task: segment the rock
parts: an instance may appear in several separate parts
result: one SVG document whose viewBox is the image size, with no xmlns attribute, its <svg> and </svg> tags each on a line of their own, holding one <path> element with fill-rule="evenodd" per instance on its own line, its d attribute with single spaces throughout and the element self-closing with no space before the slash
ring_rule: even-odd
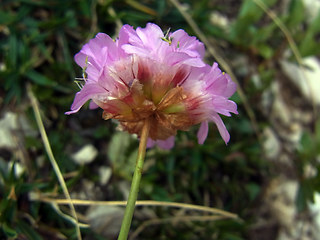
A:
<svg viewBox="0 0 320 240">
<path fill-rule="evenodd" d="M 269 127 L 266 127 L 263 134 L 265 139 L 263 145 L 266 156 L 270 159 L 276 159 L 280 152 L 280 143 L 276 135 L 273 130 Z"/>
<path fill-rule="evenodd" d="M 24 115 L 15 113 L 13 112 L 6 112 L 4 116 L 0 121 L 0 148 L 5 148 L 12 149 L 16 148 L 16 142 L 14 139 L 15 135 L 14 134 L 15 131 L 23 131 L 24 135 L 29 136 L 34 136 L 36 133 L 36 131 L 32 129 L 29 123 L 25 117 Z"/>
<path fill-rule="evenodd" d="M 100 178 L 99 178 L 101 186 L 102 185 L 106 185 L 109 181 L 111 177 L 112 173 L 112 169 L 109 167 L 100 167 L 99 170 L 99 174 Z"/>
<path fill-rule="evenodd" d="M 11 131 L 14 129 L 17 129 L 17 116 L 16 114 L 11 112 L 7 112 L 4 117 L 0 120 L 0 147 L 12 148 L 16 147 L 15 146 Z"/>
<path fill-rule="evenodd" d="M 320 1 L 318 0 L 302 0 L 305 7 L 305 12 L 306 18 L 309 23 L 313 21 L 317 16 L 319 14 L 320 8 Z"/>
<path fill-rule="evenodd" d="M 122 220 L 124 213 L 124 207 L 112 206 L 104 206 L 99 205 L 95 206 L 91 206 L 88 210 L 86 214 L 86 217 L 89 221 L 91 228 L 96 232 L 102 235 L 108 239 L 114 239 L 118 234 L 121 226 Z"/>
<path fill-rule="evenodd" d="M 313 216 L 313 220 L 315 224 L 318 231 L 319 233 L 320 231 L 320 193 L 315 193 L 314 198 L 314 203 L 309 203 L 309 205 L 308 206 L 312 216 Z"/>
<path fill-rule="evenodd" d="M 319 60 L 315 57 L 310 57 L 303 59 L 304 73 L 298 64 L 290 62 L 286 60 L 282 60 L 280 63 L 283 71 L 288 77 L 300 90 L 303 95 L 307 99 L 312 103 L 315 102 L 318 106 L 320 103 L 320 65 Z"/>
<path fill-rule="evenodd" d="M 297 212 L 295 204 L 295 198 L 297 193 L 298 187 L 298 182 L 296 181 L 279 178 L 273 181 L 270 185 L 267 192 L 266 199 L 268 205 L 273 216 L 279 223 L 282 226 L 286 229 L 290 229 L 294 222 Z"/>
<path fill-rule="evenodd" d="M 93 145 L 89 144 L 87 145 L 86 145 L 77 152 L 72 155 L 72 160 L 73 158 L 74 162 L 80 165 L 82 165 L 90 163 L 95 159 L 98 154 L 98 152 L 96 148 Z"/>
<path fill-rule="evenodd" d="M 220 13 L 220 12 L 215 11 L 210 14 L 210 20 L 211 24 L 215 25 L 216 26 L 221 27 L 223 29 L 227 29 L 230 25 L 228 18 Z"/>
</svg>

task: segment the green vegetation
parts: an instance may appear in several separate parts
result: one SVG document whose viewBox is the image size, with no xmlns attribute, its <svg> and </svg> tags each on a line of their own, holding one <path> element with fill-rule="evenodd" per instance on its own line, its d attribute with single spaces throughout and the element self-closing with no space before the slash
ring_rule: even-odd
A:
<svg viewBox="0 0 320 240">
<path fill-rule="evenodd" d="M 67 207 L 39 201 L 40 197 L 65 198 L 49 161 L 38 130 L 26 88 L 30 86 L 40 104 L 41 113 L 53 152 L 73 198 L 108 201 L 124 200 L 131 180 L 138 146 L 138 140 L 124 133 L 119 133 L 113 121 L 103 121 L 101 110 L 90 110 L 86 107 L 76 115 L 64 116 L 69 109 L 78 88 L 73 80 L 82 75 L 82 69 L 75 64 L 73 57 L 89 39 L 99 32 L 104 32 L 112 36 L 117 32 L 119 23 L 145 27 L 146 22 L 155 22 L 164 29 L 184 29 L 191 35 L 197 35 L 171 1 L 135 0 L 66 0 L 2 0 L 0 10 L 0 98 L 2 119 L 9 112 L 14 112 L 18 119 L 17 131 L 7 131 L 14 136 L 12 146 L 0 146 L 0 239 L 77 239 L 73 222 L 64 213 L 71 215 Z M 147 152 L 139 199 L 182 202 L 219 208 L 236 214 L 243 220 L 189 221 L 178 223 L 166 222 L 147 226 L 136 239 L 205 239 L 238 240 L 250 239 L 250 227 L 256 220 L 255 209 L 259 208 L 265 185 L 276 173 L 273 163 L 268 161 L 262 145 L 263 139 L 260 135 L 271 122 L 262 109 L 260 102 L 262 96 L 279 75 L 278 63 L 290 49 L 287 39 L 274 21 L 253 0 L 231 1 L 234 5 L 219 1 L 202 0 L 194 1 L 183 1 L 187 11 L 207 37 L 219 50 L 224 58 L 231 64 L 257 120 L 260 134 L 256 133 L 244 107 L 242 98 L 237 94 L 232 97 L 239 107 L 239 115 L 224 119 L 231 136 L 231 142 L 226 146 L 214 126 L 210 125 L 210 133 L 204 145 L 198 145 L 196 138 L 197 129 L 193 128 L 186 132 L 179 132 L 174 149 L 170 151 L 151 149 Z M 296 200 L 297 208 L 302 211 L 306 209 L 308 203 L 313 201 L 315 193 L 320 191 L 320 167 L 318 159 L 320 146 L 320 122 L 311 127 L 315 122 L 315 115 L 313 121 L 306 129 L 292 158 L 294 175 L 300 184 Z M 291 0 L 284 10 L 275 0 L 264 0 L 265 4 L 274 11 L 290 32 L 302 57 L 319 55 L 320 13 L 308 23 L 302 0 Z M 195 212 L 162 207 L 139 207 L 133 222 L 133 231 L 152 218 L 168 218 L 179 215 L 191 215 Z M 87 144 L 92 144 L 98 151 L 97 157 L 91 163 L 79 164 L 72 160 L 72 155 Z M 105 239 L 103 231 L 85 227 L 81 230 L 83 239 Z M 76 206 L 76 211 L 81 214 L 80 222 L 91 223 L 87 218 L 88 208 Z M 99 174 L 102 168 L 112 169 L 111 179 L 103 183 Z M 227 19 L 226 27 L 212 20 L 212 13 L 219 13 Z M 303 173 L 307 165 L 316 169 L 316 173 L 309 179 Z M 234 59 L 247 59 L 238 66 Z M 216 59 L 208 55 L 206 60 L 210 63 Z M 288 58 L 293 63 L 298 62 L 293 55 Z M 29 122 L 29 128 L 22 127 L 25 121 Z M 257 84 L 254 79 L 257 74 L 259 80 Z M 307 104 L 311 113 L 313 107 Z M 107 239 L 114 239 L 111 234 Z"/>
</svg>

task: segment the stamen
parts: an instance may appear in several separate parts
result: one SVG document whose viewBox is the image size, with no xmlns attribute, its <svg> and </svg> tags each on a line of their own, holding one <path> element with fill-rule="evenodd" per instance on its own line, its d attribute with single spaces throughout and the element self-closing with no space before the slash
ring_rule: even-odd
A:
<svg viewBox="0 0 320 240">
<path fill-rule="evenodd" d="M 169 43 L 169 47 L 170 46 L 172 42 L 172 38 L 170 36 L 169 38 L 170 29 L 171 28 L 169 28 L 166 33 L 164 37 L 162 38 L 161 39 L 166 42 Z"/>
<path fill-rule="evenodd" d="M 88 56 L 86 56 L 85 63 L 85 65 L 83 69 L 82 68 L 83 71 L 82 72 L 83 80 L 86 81 L 87 81 L 88 74 L 86 72 L 88 65 Z"/>
<path fill-rule="evenodd" d="M 80 82 L 86 81 L 82 78 L 75 78 L 74 82 L 75 82 L 77 86 L 81 89 L 83 88 L 83 84 Z"/>
</svg>

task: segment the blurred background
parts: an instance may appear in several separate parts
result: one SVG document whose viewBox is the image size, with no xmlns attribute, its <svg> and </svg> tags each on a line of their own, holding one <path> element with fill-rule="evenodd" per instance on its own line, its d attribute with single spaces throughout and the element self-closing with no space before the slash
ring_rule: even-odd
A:
<svg viewBox="0 0 320 240">
<path fill-rule="evenodd" d="M 74 80 L 82 76 L 82 69 L 74 63 L 73 57 L 90 38 L 103 31 L 115 39 L 122 24 L 144 27 L 148 21 L 158 24 L 164 31 L 182 29 L 206 42 L 206 62 L 211 65 L 215 61 L 238 82 L 238 91 L 232 98 L 238 105 L 239 115 L 223 119 L 231 135 L 231 141 L 225 145 L 215 126 L 211 124 L 209 135 L 204 145 L 197 145 L 197 127 L 178 133 L 175 147 L 168 152 L 154 147 L 147 152 L 139 199 L 187 203 L 218 208 L 237 214 L 242 219 L 205 220 L 205 213 L 176 208 L 142 206 L 136 209 L 130 239 L 162 239 L 281 240 L 320 239 L 320 158 L 320 124 L 319 117 L 320 91 L 320 0 L 200 0 L 194 1 L 116 0 L 19 0 L 11 1 L 1 0 L 0 6 L 0 239 L 77 239 L 69 207 L 51 202 L 43 202 L 45 198 L 58 199 L 65 198 L 43 144 L 29 95 L 33 93 L 38 102 L 42 120 L 55 157 L 65 180 L 72 198 L 104 201 L 125 200 L 128 194 L 139 141 L 133 136 L 116 130 L 116 122 L 102 120 L 102 110 L 89 110 L 86 105 L 77 114 L 66 116 L 78 87 Z M 124 208 L 117 206 L 104 206 L 93 204 L 89 206 L 75 206 L 81 222 L 90 225 L 81 229 L 83 239 L 115 239 L 119 231 Z M 186 219 L 198 215 L 198 220 Z"/>
</svg>

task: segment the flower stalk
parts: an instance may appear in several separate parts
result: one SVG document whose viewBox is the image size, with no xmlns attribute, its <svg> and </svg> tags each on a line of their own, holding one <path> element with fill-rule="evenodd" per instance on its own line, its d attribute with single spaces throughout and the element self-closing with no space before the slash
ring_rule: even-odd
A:
<svg viewBox="0 0 320 240">
<path fill-rule="evenodd" d="M 118 238 L 118 240 L 125 240 L 128 238 L 128 234 L 130 229 L 132 219 L 139 190 L 139 187 L 142 174 L 144 161 L 145 157 L 147 142 L 151 123 L 149 118 L 147 118 L 144 122 L 140 139 L 139 148 L 136 164 L 129 195 L 124 215 L 120 231 Z"/>
</svg>

